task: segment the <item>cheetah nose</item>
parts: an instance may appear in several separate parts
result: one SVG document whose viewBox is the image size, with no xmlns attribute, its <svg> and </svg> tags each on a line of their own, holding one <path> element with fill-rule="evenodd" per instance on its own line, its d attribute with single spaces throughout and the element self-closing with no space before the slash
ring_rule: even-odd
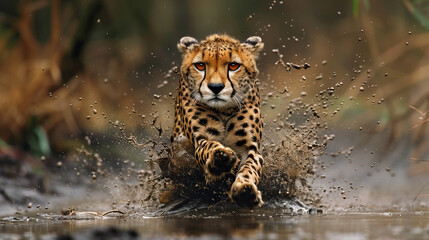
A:
<svg viewBox="0 0 429 240">
<path fill-rule="evenodd" d="M 209 85 L 208 83 L 208 87 L 214 94 L 218 94 L 224 87 L 225 86 L 221 83 L 215 84 L 210 83 Z"/>
</svg>

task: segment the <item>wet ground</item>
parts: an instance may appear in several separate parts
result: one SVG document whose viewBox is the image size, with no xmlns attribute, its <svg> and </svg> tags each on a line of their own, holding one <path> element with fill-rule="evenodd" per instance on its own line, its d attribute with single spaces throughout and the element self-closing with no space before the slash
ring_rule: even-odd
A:
<svg viewBox="0 0 429 240">
<path fill-rule="evenodd" d="M 123 218 L 107 217 L 84 220 L 59 219 L 54 216 L 40 216 L 33 218 L 26 218 L 4 219 L 0 221 L 0 239 L 196 239 L 284 239 L 370 239 L 429 239 L 429 212 L 419 211 L 411 211 L 403 212 L 399 211 L 359 212 L 332 213 L 311 215 L 307 214 L 301 215 L 283 215 L 275 211 L 262 211 L 248 212 L 244 211 L 238 213 L 214 216 L 163 217 L 147 218 L 140 216 L 132 216 Z"/>
</svg>

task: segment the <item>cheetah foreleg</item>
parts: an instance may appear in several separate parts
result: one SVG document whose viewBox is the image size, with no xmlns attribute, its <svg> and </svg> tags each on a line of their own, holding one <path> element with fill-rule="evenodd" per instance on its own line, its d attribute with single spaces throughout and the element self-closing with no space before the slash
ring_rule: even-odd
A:
<svg viewBox="0 0 429 240">
<path fill-rule="evenodd" d="M 204 171 L 207 182 L 211 182 L 224 176 L 224 175 L 233 171 L 237 165 L 239 161 L 239 159 L 234 151 L 230 148 L 224 146 L 216 141 L 212 141 L 202 140 L 200 144 L 199 143 L 195 152 L 195 157 L 199 166 Z"/>
<path fill-rule="evenodd" d="M 262 172 L 263 159 L 261 155 L 253 152 L 248 154 L 248 157 L 240 168 L 238 172 L 235 180 L 231 187 L 230 194 L 229 192 L 230 199 L 238 205 L 248 207 L 250 208 L 259 207 L 263 204 L 261 192 L 258 190 L 257 186 L 260 180 Z"/>
</svg>

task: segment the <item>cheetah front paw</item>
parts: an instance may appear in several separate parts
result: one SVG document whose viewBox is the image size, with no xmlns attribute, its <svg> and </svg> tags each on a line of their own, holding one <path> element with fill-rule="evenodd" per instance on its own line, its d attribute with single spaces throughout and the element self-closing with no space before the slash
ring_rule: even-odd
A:
<svg viewBox="0 0 429 240">
<path fill-rule="evenodd" d="M 257 188 L 255 184 L 248 182 L 235 181 L 231 188 L 231 190 L 229 194 L 230 199 L 238 205 L 238 206 L 243 207 L 251 208 L 258 207 L 262 206 L 263 204 L 261 193 Z"/>
<path fill-rule="evenodd" d="M 206 179 L 208 181 L 214 180 L 220 178 L 234 169 L 238 163 L 238 158 L 235 152 L 231 149 L 227 147 L 223 147 L 215 150 L 212 152 L 207 162 L 205 167 Z"/>
</svg>

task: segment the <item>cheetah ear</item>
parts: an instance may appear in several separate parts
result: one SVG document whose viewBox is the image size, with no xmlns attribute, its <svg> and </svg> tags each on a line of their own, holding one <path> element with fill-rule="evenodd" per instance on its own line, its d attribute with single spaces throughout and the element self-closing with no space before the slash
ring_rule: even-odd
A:
<svg viewBox="0 0 429 240">
<path fill-rule="evenodd" d="M 181 38 L 177 46 L 180 52 L 184 53 L 185 52 L 188 50 L 192 49 L 196 44 L 197 46 L 199 42 L 194 38 L 186 36 L 182 38 Z"/>
<path fill-rule="evenodd" d="M 246 49 L 250 51 L 255 58 L 258 58 L 259 54 L 259 52 L 263 49 L 264 45 L 261 38 L 257 36 L 254 36 L 247 38 L 247 40 L 243 43 L 240 44 Z"/>
</svg>

